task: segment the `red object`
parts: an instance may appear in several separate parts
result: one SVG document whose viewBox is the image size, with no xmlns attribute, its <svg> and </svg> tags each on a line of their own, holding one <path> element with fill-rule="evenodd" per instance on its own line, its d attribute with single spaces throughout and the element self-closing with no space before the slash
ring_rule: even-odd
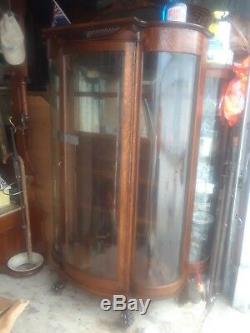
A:
<svg viewBox="0 0 250 333">
<path fill-rule="evenodd" d="M 234 126 L 239 122 L 241 114 L 244 111 L 246 98 L 248 79 L 248 75 L 250 67 L 250 57 L 248 57 L 240 64 L 235 64 L 233 69 L 235 74 L 235 78 L 230 81 L 222 98 L 221 106 L 221 110 L 224 117 L 228 123 L 230 127 Z"/>
</svg>

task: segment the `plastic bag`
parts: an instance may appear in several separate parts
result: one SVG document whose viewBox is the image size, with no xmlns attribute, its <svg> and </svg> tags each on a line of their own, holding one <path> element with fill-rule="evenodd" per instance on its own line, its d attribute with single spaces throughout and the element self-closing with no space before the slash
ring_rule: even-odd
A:
<svg viewBox="0 0 250 333">
<path fill-rule="evenodd" d="M 234 64 L 233 70 L 235 74 L 235 78 L 231 80 L 226 88 L 225 92 L 222 97 L 221 106 L 221 110 L 224 117 L 228 123 L 229 126 L 232 127 L 236 125 L 239 122 L 241 114 L 243 113 L 245 107 L 247 90 L 248 80 L 248 75 L 250 67 L 250 57 L 248 57 L 240 64 Z"/>
</svg>

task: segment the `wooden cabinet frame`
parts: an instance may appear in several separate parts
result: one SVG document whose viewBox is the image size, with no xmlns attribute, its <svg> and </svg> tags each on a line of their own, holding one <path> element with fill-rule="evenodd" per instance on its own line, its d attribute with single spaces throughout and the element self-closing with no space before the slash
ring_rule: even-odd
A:
<svg viewBox="0 0 250 333">
<path fill-rule="evenodd" d="M 49 40 L 48 45 L 50 59 L 59 59 L 60 75 L 60 93 L 61 127 L 67 133 L 67 100 L 66 96 L 67 86 L 65 55 L 70 54 L 80 54 L 87 51 L 124 51 L 125 59 L 123 84 L 122 117 L 120 124 L 120 138 L 121 146 L 119 186 L 120 185 L 118 214 L 119 218 L 117 280 L 100 279 L 76 269 L 61 258 L 62 270 L 78 284 L 95 294 L 110 296 L 116 293 L 128 294 L 132 293 L 144 297 L 163 297 L 174 294 L 184 286 L 188 273 L 188 259 L 190 239 L 198 151 L 206 66 L 205 64 L 207 41 L 206 31 L 198 26 L 190 24 L 168 23 L 146 23 L 133 18 L 106 22 L 97 22 L 52 29 L 44 33 Z M 185 222 L 182 239 L 180 264 L 181 268 L 180 278 L 172 284 L 151 288 L 147 288 L 135 284 L 133 274 L 135 243 L 138 189 L 139 131 L 139 109 L 141 101 L 141 83 L 143 60 L 143 51 L 169 52 L 191 54 L 197 56 L 196 79 L 195 95 L 193 101 L 194 107 L 191 135 L 189 173 L 186 197 Z M 64 197 L 62 205 L 63 209 L 62 214 L 65 218 L 65 230 L 67 234 L 68 220 L 68 213 L 71 209 Z M 62 166 L 61 170 L 63 182 L 63 193 L 67 192 L 67 182 L 65 170 L 66 166 Z M 67 153 L 65 144 L 61 144 L 61 156 L 63 162 Z M 69 153 L 74 157 L 74 150 Z"/>
</svg>

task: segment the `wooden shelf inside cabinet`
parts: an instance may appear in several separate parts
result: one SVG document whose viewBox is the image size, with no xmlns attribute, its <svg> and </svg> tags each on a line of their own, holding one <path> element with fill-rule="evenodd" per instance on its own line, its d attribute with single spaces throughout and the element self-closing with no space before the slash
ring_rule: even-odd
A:
<svg viewBox="0 0 250 333">
<path fill-rule="evenodd" d="M 107 180 L 114 181 L 114 173 L 112 171 L 108 171 L 94 170 L 93 172 L 96 177 L 99 178 L 105 179 Z"/>
<path fill-rule="evenodd" d="M 74 92 L 74 96 L 77 97 L 89 97 L 101 99 L 108 98 L 117 98 L 118 94 L 114 92 Z"/>
<path fill-rule="evenodd" d="M 10 204 L 12 205 L 9 205 L 5 207 L 0 208 L 0 219 L 11 214 L 13 214 L 17 212 L 22 210 L 22 207 L 19 206 L 14 204 Z"/>
<path fill-rule="evenodd" d="M 113 183 L 114 179 L 114 173 L 112 171 L 108 171 L 94 170 L 93 172 L 96 177 L 112 181 Z M 139 180 L 138 179 L 140 185 L 142 185 L 152 187 L 156 187 L 157 185 L 156 183 L 152 183 L 149 179 L 144 179 L 140 177 Z"/>
<path fill-rule="evenodd" d="M 115 209 L 114 207 L 106 207 L 106 208 L 100 205 L 87 205 L 82 203 L 81 205 L 80 203 L 81 208 L 90 210 L 95 211 L 97 212 L 106 214 L 111 212 L 116 210 Z"/>
</svg>

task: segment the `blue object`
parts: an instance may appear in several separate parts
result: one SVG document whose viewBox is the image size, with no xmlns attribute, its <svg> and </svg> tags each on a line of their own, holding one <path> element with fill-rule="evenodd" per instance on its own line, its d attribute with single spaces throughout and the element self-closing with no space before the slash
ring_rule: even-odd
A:
<svg viewBox="0 0 250 333">
<path fill-rule="evenodd" d="M 162 21 L 166 21 L 167 13 L 168 6 L 166 5 L 164 5 L 162 11 L 161 15 L 161 19 Z"/>
<path fill-rule="evenodd" d="M 163 21 L 167 21 L 168 17 L 168 10 L 173 7 L 177 5 L 185 4 L 185 1 L 177 0 L 168 0 L 170 1 L 166 1 L 168 2 L 163 6 L 161 14 L 161 20 Z"/>
<path fill-rule="evenodd" d="M 57 2 L 58 1 L 53 0 L 54 8 L 53 12 L 53 16 L 52 27 L 64 26 L 65 25 L 71 24 L 70 20 L 69 19 Z"/>
</svg>

